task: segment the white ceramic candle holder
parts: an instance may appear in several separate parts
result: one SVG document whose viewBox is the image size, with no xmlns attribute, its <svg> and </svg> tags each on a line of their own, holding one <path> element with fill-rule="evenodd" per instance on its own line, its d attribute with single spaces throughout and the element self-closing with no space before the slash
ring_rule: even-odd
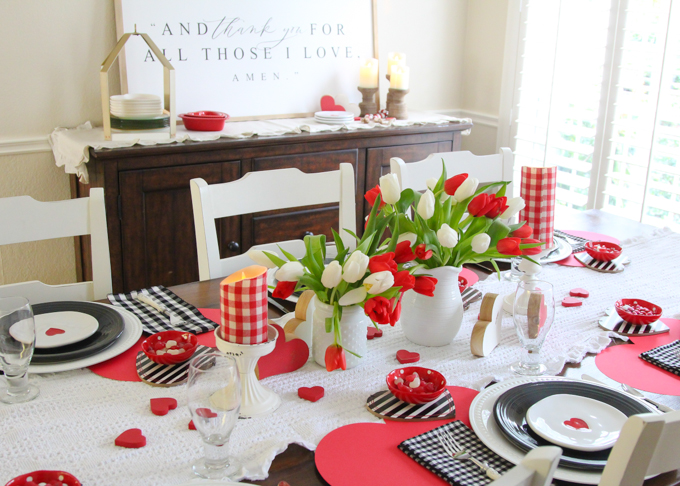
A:
<svg viewBox="0 0 680 486">
<path fill-rule="evenodd" d="M 281 405 L 281 398 L 274 392 L 260 384 L 255 373 L 255 368 L 260 357 L 267 355 L 274 350 L 278 334 L 277 330 L 273 326 L 268 325 L 268 342 L 253 345 L 233 343 L 220 338 L 219 327 L 215 330 L 216 347 L 221 351 L 235 359 L 240 374 L 242 401 L 240 411 L 240 417 L 252 417 L 263 416 L 276 410 Z"/>
</svg>

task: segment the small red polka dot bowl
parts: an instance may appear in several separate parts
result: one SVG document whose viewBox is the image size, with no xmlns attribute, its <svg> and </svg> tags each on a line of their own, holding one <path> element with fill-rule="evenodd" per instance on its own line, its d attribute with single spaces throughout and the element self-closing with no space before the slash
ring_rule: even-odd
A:
<svg viewBox="0 0 680 486">
<path fill-rule="evenodd" d="M 15 478 L 9 481 L 5 486 L 37 486 L 40 484 L 44 484 L 47 486 L 60 486 L 64 485 L 69 486 L 82 486 L 78 479 L 68 472 L 62 471 L 41 470 L 28 473 Z"/>
<path fill-rule="evenodd" d="M 661 317 L 662 309 L 658 306 L 647 301 L 639 299 L 620 299 L 615 304 L 615 308 L 620 317 L 625 321 L 631 324 L 638 325 L 647 325 L 656 321 Z"/>
<path fill-rule="evenodd" d="M 415 366 L 398 368 L 390 372 L 387 376 L 386 381 L 390 392 L 398 399 L 405 402 L 413 404 L 424 404 L 435 400 L 446 390 L 446 379 L 442 374 L 435 370 Z M 418 382 L 416 387 L 412 387 L 413 381 L 411 378 L 416 373 Z"/>
<path fill-rule="evenodd" d="M 198 339 L 194 334 L 183 331 L 170 330 L 154 334 L 146 339 L 142 343 L 142 350 L 149 359 L 156 363 L 166 365 L 172 365 L 181 363 L 191 358 L 197 349 L 198 343 Z"/>
<path fill-rule="evenodd" d="M 620 246 L 614 243 L 602 241 L 590 241 L 585 243 L 585 249 L 588 254 L 589 255 L 596 260 L 604 262 L 610 261 L 616 259 L 621 255 L 622 249 Z"/>
</svg>

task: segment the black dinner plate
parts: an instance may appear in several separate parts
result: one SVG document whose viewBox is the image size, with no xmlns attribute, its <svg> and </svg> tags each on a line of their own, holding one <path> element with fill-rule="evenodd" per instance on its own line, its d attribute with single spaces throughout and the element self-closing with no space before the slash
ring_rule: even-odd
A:
<svg viewBox="0 0 680 486">
<path fill-rule="evenodd" d="M 46 349 L 35 349 L 31 362 L 33 364 L 49 364 L 65 362 L 80 359 L 94 355 L 114 344 L 124 329 L 124 321 L 120 313 L 109 306 L 87 302 L 65 301 L 63 302 L 52 302 L 32 305 L 34 315 L 68 311 L 79 312 L 90 315 L 98 321 L 99 325 L 98 330 L 91 336 L 81 341 L 69 345 Z"/>
<path fill-rule="evenodd" d="M 502 433 L 509 441 L 522 450 L 527 452 L 537 447 L 547 445 L 555 445 L 535 434 L 526 421 L 526 413 L 531 406 L 544 398 L 557 394 L 569 394 L 590 398 L 607 404 L 617 409 L 627 416 L 643 413 L 647 413 L 651 411 L 637 400 L 615 390 L 585 382 L 544 381 L 540 382 L 523 384 L 508 390 L 499 397 L 494 406 L 494 418 Z M 612 448 L 600 451 L 590 452 L 573 450 L 559 446 L 564 449 L 559 465 L 568 468 L 590 471 L 601 471 L 604 467 Z"/>
</svg>

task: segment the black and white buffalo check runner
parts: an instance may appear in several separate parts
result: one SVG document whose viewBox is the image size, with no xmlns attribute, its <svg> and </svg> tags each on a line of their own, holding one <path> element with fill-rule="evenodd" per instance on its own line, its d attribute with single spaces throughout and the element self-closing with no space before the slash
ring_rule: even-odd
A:
<svg viewBox="0 0 680 486">
<path fill-rule="evenodd" d="M 381 417 L 400 420 L 432 420 L 451 419 L 455 417 L 455 407 L 453 399 L 448 389 L 439 397 L 434 401 L 423 404 L 410 404 L 397 399 L 388 389 L 374 394 L 368 398 L 366 406 L 373 413 Z"/>
<path fill-rule="evenodd" d="M 194 355 L 188 360 L 175 365 L 164 365 L 153 362 L 142 352 L 138 352 L 136 360 L 136 367 L 138 376 L 145 382 L 155 386 L 168 387 L 179 385 L 185 383 L 188 377 L 188 371 L 190 362 L 195 358 L 205 354 L 215 352 L 213 348 L 201 345 L 198 345 Z M 210 361 L 213 357 L 205 357 L 205 362 L 203 367 L 207 368 L 213 365 Z"/>
<path fill-rule="evenodd" d="M 454 421 L 405 441 L 397 447 L 421 465 L 437 475 L 450 484 L 462 486 L 485 485 L 492 481 L 482 470 L 471 461 L 467 460 L 455 460 L 445 450 L 438 437 L 438 431 L 452 435 L 458 444 L 478 460 L 485 462 L 501 474 L 511 469 L 514 465 L 488 449 L 477 437 L 475 433 L 459 421 Z"/>
<path fill-rule="evenodd" d="M 676 340 L 668 344 L 657 347 L 642 353 L 638 356 L 646 361 L 674 374 L 680 376 L 680 340 Z"/>
<path fill-rule="evenodd" d="M 214 330 L 218 326 L 215 322 L 203 316 L 197 308 L 182 299 L 164 286 L 156 286 L 128 293 L 114 294 L 109 294 L 108 299 L 114 305 L 120 306 L 136 315 L 141 321 L 144 331 L 151 334 L 169 330 L 187 331 L 196 334 L 200 334 Z M 137 300 L 136 296 L 140 293 L 147 294 L 162 304 L 171 312 L 179 316 L 183 321 L 181 325 L 171 326 L 169 317 L 150 306 Z"/>
</svg>

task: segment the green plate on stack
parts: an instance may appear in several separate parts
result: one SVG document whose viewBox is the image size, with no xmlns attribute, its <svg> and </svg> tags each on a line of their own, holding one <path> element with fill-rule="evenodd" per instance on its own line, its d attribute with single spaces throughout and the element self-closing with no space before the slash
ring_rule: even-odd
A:
<svg viewBox="0 0 680 486">
<path fill-rule="evenodd" d="M 111 122 L 111 128 L 123 130 L 143 130 L 164 128 L 169 126 L 169 115 L 163 115 L 141 119 L 130 119 L 120 118 L 112 115 L 110 116 Z"/>
</svg>

